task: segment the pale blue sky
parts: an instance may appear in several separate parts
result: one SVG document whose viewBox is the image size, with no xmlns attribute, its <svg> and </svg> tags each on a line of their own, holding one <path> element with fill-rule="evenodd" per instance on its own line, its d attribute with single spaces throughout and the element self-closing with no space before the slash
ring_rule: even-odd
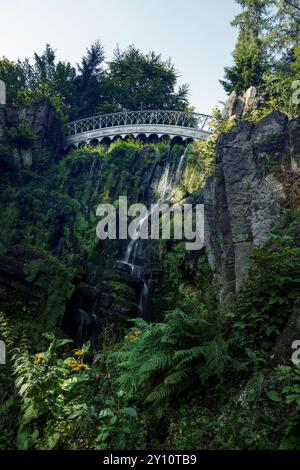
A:
<svg viewBox="0 0 300 470">
<path fill-rule="evenodd" d="M 57 52 L 59 59 L 67 59 L 73 63 L 78 62 L 85 51 L 86 47 L 99 38 L 104 42 L 107 57 L 110 56 L 117 43 L 123 49 L 131 43 L 145 52 L 152 50 L 161 54 L 164 59 L 171 58 L 181 76 L 179 81 L 189 83 L 191 92 L 190 101 L 198 112 L 209 113 L 219 100 L 223 101 L 227 97 L 218 81 L 222 78 L 224 67 L 232 62 L 231 53 L 233 49 L 237 33 L 229 24 L 238 9 L 233 0 L 57 0 L 0 0 L 0 56 L 4 55 L 13 60 L 19 58 L 32 57 L 33 51 L 40 53 L 48 42 Z"/>
</svg>

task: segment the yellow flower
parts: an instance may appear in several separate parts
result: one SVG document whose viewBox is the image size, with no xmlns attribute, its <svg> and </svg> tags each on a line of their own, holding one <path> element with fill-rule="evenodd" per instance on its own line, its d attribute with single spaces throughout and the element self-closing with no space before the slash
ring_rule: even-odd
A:
<svg viewBox="0 0 300 470">
<path fill-rule="evenodd" d="M 133 334 L 137 336 L 143 333 L 143 331 L 141 330 L 136 330 L 132 332 L 134 333 Z"/>
<path fill-rule="evenodd" d="M 68 363 L 69 367 L 73 370 L 77 368 L 80 363 L 78 361 L 74 360 L 73 360 Z"/>
<path fill-rule="evenodd" d="M 40 353 L 36 353 L 38 354 L 35 354 L 35 358 L 34 363 L 37 364 L 41 364 L 43 360 Z"/>
<path fill-rule="evenodd" d="M 83 350 L 81 349 L 77 349 L 76 351 L 75 349 L 74 355 L 79 356 L 83 356 L 85 354 Z"/>
<path fill-rule="evenodd" d="M 75 360 L 74 361 L 70 361 L 68 364 L 72 371 L 84 371 L 89 368 L 88 367 L 87 365 L 79 362 Z"/>
<path fill-rule="evenodd" d="M 138 338 L 143 332 L 142 330 L 136 330 L 131 332 L 130 332 L 128 336 L 127 334 L 124 338 L 125 341 L 132 342 L 136 341 Z"/>
<path fill-rule="evenodd" d="M 86 364 L 82 363 L 78 365 L 77 370 L 80 371 L 84 371 L 89 368 L 88 367 Z"/>
</svg>

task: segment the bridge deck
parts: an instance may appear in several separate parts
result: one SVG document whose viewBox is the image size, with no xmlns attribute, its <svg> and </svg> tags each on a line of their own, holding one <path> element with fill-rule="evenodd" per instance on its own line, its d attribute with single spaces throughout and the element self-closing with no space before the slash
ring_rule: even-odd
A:
<svg viewBox="0 0 300 470">
<path fill-rule="evenodd" d="M 160 138 L 167 135 L 171 138 L 180 137 L 184 140 L 190 139 L 194 140 L 205 139 L 210 135 L 210 124 L 212 120 L 211 116 L 200 114 L 180 111 L 148 110 L 146 111 L 134 111 L 108 114 L 90 117 L 69 123 L 65 125 L 65 147 L 73 146 L 77 146 L 83 143 L 100 142 L 107 139 L 112 140 L 116 137 L 124 137 L 130 135 L 137 137 L 141 136 L 148 137 L 154 135 Z"/>
</svg>

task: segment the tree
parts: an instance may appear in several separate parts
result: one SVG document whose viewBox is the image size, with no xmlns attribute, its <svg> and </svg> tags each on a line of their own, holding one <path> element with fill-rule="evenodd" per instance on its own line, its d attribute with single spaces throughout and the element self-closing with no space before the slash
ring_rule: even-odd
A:
<svg viewBox="0 0 300 470">
<path fill-rule="evenodd" d="M 87 49 L 86 55 L 82 57 L 81 65 L 77 65 L 78 71 L 75 81 L 75 86 L 74 95 L 72 101 L 72 105 L 73 109 L 71 115 L 72 119 L 75 119 L 92 115 L 97 111 L 97 107 L 105 100 L 104 91 L 104 79 L 106 75 L 104 68 L 105 55 L 103 46 L 100 41 L 97 41 Z"/>
<path fill-rule="evenodd" d="M 236 0 L 237 3 L 242 6 L 242 12 L 236 16 L 232 22 L 232 25 L 239 28 L 239 33 L 237 43 L 233 54 L 234 66 L 225 68 L 225 80 L 220 82 L 228 93 L 235 91 L 240 94 L 251 86 L 259 86 L 262 82 L 263 76 L 268 66 L 267 43 L 264 32 L 269 26 L 269 20 L 268 16 L 270 4 L 270 0 Z"/>
<path fill-rule="evenodd" d="M 295 49 L 299 43 L 300 23 L 296 0 L 289 1 L 281 0 L 235 0 L 243 9 L 234 19 L 232 25 L 240 29 L 238 39 L 233 55 L 234 61 L 234 66 L 225 68 L 225 80 L 221 82 L 227 92 L 236 91 L 240 93 L 244 91 L 251 85 L 259 87 L 262 94 L 270 95 L 270 87 L 273 75 L 276 82 L 276 90 L 280 81 L 280 74 L 284 75 L 282 79 L 285 80 L 291 73 L 291 65 L 296 59 Z"/>
<path fill-rule="evenodd" d="M 132 45 L 126 51 L 115 50 L 112 61 L 106 64 L 103 44 L 99 41 L 95 41 L 87 50 L 80 63 L 75 67 L 66 61 L 56 61 L 56 52 L 48 44 L 41 55 L 35 53 L 33 61 L 26 59 L 15 64 L 7 59 L 0 60 L 0 78 L 6 82 L 10 104 L 27 105 L 47 99 L 52 103 L 63 120 L 75 120 L 96 114 L 125 109 L 131 110 L 146 109 L 186 109 L 188 102 L 188 89 L 187 84 L 177 88 L 178 75 L 171 61 L 163 61 L 160 56 L 152 52 L 148 54 L 143 54 Z"/>
<path fill-rule="evenodd" d="M 105 82 L 107 101 L 99 109 L 103 112 L 107 111 L 153 109 L 185 109 L 188 104 L 188 89 L 187 85 L 183 85 L 176 90 L 178 76 L 173 65 L 170 60 L 162 61 L 161 56 L 151 52 L 148 54 L 144 54 L 132 45 L 122 52 L 118 47 L 114 52 L 113 58 L 108 65 L 108 72 Z"/>
<path fill-rule="evenodd" d="M 285 0 L 284 1 L 284 2 L 296 9 L 300 11 L 300 5 L 296 3 L 296 0 L 295 1 Z"/>
<path fill-rule="evenodd" d="M 234 66 L 225 68 L 225 80 L 220 82 L 228 93 L 235 91 L 239 94 L 241 94 L 251 86 L 259 87 L 262 82 L 264 74 L 268 68 L 265 50 L 263 42 L 254 32 L 242 30 L 239 34 L 238 40 L 233 54 L 234 62 Z"/>
<path fill-rule="evenodd" d="M 18 60 L 18 66 L 22 72 L 24 79 L 24 87 L 20 91 L 18 95 L 23 97 L 23 101 L 28 104 L 34 101 L 49 100 L 56 108 L 58 112 L 63 119 L 68 119 L 70 110 L 70 104 L 74 91 L 74 81 L 76 72 L 69 62 L 56 61 L 55 52 L 48 43 L 42 55 L 34 54 L 34 61 L 32 65 L 28 58 L 22 62 Z"/>
<path fill-rule="evenodd" d="M 21 68 L 16 63 L 11 61 L 4 57 L 0 61 L 0 79 L 4 81 L 6 85 L 6 92 L 7 104 L 16 104 L 18 100 L 19 90 L 25 86 L 25 78 Z"/>
</svg>

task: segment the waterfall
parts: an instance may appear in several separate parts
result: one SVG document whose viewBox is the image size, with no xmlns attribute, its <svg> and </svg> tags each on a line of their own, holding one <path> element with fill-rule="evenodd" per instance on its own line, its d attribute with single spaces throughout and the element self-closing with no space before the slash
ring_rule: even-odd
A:
<svg viewBox="0 0 300 470">
<path fill-rule="evenodd" d="M 171 199 L 182 178 L 187 152 L 187 147 L 186 147 L 177 165 L 172 165 L 172 149 L 170 148 L 167 159 L 166 166 L 157 186 L 158 198 L 156 202 L 159 204 Z M 131 276 L 135 275 L 138 278 L 142 277 L 142 271 L 136 271 L 137 265 L 136 260 L 141 242 L 142 244 L 141 234 L 145 224 L 148 224 L 154 209 L 154 207 L 147 215 L 140 220 L 134 232 L 133 237 L 129 242 L 122 262 L 131 267 Z M 147 306 L 151 276 L 148 280 L 142 279 L 143 285 L 140 296 L 138 307 L 138 313 L 143 314 Z"/>
<path fill-rule="evenodd" d="M 147 304 L 149 294 L 149 290 L 151 282 L 151 278 L 147 281 L 143 280 L 143 287 L 141 292 L 140 299 L 138 307 L 138 312 L 142 315 L 145 311 Z"/>
<path fill-rule="evenodd" d="M 133 270 L 134 269 L 135 261 L 138 249 L 139 241 L 141 240 L 140 235 L 142 230 L 145 223 L 148 223 L 148 220 L 151 214 L 148 214 L 140 220 L 134 232 L 134 238 L 131 239 L 127 247 L 124 259 L 125 260 L 123 261 L 132 266 Z"/>
<path fill-rule="evenodd" d="M 89 175 L 89 180 L 93 179 L 94 169 L 96 162 L 97 158 L 94 158 L 92 164 L 90 168 Z"/>
<path fill-rule="evenodd" d="M 163 174 L 159 182 L 158 187 L 158 191 L 160 196 L 158 202 L 163 202 L 166 198 L 168 195 L 169 188 L 170 182 L 170 177 L 171 161 L 172 151 L 171 146 L 168 153 L 167 162 L 167 163 Z"/>
<path fill-rule="evenodd" d="M 180 159 L 179 164 L 176 171 L 174 181 L 174 186 L 175 188 L 179 185 L 180 179 L 182 176 L 183 170 L 184 170 L 183 166 L 186 158 L 187 152 L 187 147 L 186 147 Z"/>
<path fill-rule="evenodd" d="M 93 182 L 95 175 L 95 171 L 96 163 L 100 162 L 99 161 L 99 157 L 97 156 L 95 156 L 90 167 L 89 176 L 89 181 Z M 104 161 L 103 157 L 101 160 L 101 164 L 99 165 L 98 166 L 98 171 L 96 171 L 96 174 L 98 180 L 101 177 L 103 168 Z"/>
<path fill-rule="evenodd" d="M 169 153 L 166 167 L 161 179 L 160 180 L 158 186 L 159 198 L 157 202 L 160 203 L 164 202 L 172 197 L 175 191 L 178 186 L 183 173 L 184 165 L 187 153 L 187 146 L 180 158 L 179 163 L 177 166 L 175 173 L 171 172 L 171 162 L 172 150 L 170 149 Z"/>
</svg>

